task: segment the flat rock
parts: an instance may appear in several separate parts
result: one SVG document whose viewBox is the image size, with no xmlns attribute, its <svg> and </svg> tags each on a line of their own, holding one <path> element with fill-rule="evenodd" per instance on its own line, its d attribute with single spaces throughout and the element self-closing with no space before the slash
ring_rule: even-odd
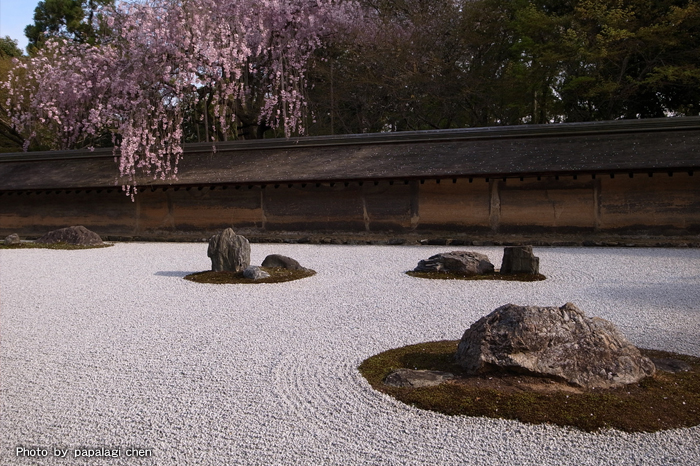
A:
<svg viewBox="0 0 700 466">
<path fill-rule="evenodd" d="M 73 226 L 51 231 L 36 240 L 35 243 L 49 244 L 62 243 L 75 245 L 92 246 L 104 244 L 100 236 L 96 233 L 82 226 Z"/>
<path fill-rule="evenodd" d="M 657 370 L 667 372 L 677 373 L 678 372 L 687 372 L 691 370 L 692 366 L 688 363 L 684 361 L 678 359 L 672 358 L 659 358 L 651 357 L 650 359 L 654 364 Z"/>
<path fill-rule="evenodd" d="M 232 228 L 227 228 L 218 234 L 210 237 L 207 255 L 211 258 L 213 271 L 227 271 L 240 272 L 250 265 L 250 245 L 248 241 L 244 236 L 236 235 Z"/>
<path fill-rule="evenodd" d="M 243 271 L 243 276 L 249 279 L 258 280 L 271 277 L 269 276 L 271 275 L 257 266 L 247 266 Z"/>
<path fill-rule="evenodd" d="M 539 258 L 533 255 L 532 246 L 509 246 L 504 248 L 504 253 L 502 263 L 500 270 L 500 274 L 518 274 L 522 273 L 527 274 L 539 274 Z"/>
<path fill-rule="evenodd" d="M 4 244 L 7 245 L 16 245 L 22 243 L 18 234 L 13 233 L 13 234 L 8 235 L 4 240 Z"/>
<path fill-rule="evenodd" d="M 561 307 L 520 306 L 508 304 L 497 309 L 473 324 L 463 335 L 457 350 L 457 362 L 470 374 L 480 374 L 503 371 L 553 377 L 587 389 L 598 388 L 613 388 L 636 382 L 655 373 L 655 367 L 652 361 L 644 356 L 608 321 L 597 317 L 589 318 L 573 304 L 568 303 Z"/>
<path fill-rule="evenodd" d="M 299 262 L 292 258 L 285 256 L 277 254 L 268 255 L 263 261 L 262 264 L 263 267 L 279 267 L 291 270 L 305 270 L 305 268 L 300 265 Z"/>
<path fill-rule="evenodd" d="M 494 272 L 494 265 L 489 261 L 488 256 L 477 252 L 461 251 L 454 251 L 446 253 L 442 253 L 431 256 L 429 259 L 420 261 L 414 271 L 417 272 L 431 272 L 473 274 L 488 274 Z"/>
<path fill-rule="evenodd" d="M 384 384 L 386 385 L 403 388 L 406 387 L 411 388 L 415 388 L 435 386 L 440 384 L 455 377 L 452 373 L 440 371 L 403 369 L 398 369 L 393 371 L 384 378 Z"/>
</svg>

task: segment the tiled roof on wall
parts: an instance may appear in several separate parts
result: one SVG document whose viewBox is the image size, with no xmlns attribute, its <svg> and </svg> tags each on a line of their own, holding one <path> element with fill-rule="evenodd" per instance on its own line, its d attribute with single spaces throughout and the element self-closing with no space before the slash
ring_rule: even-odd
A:
<svg viewBox="0 0 700 466">
<path fill-rule="evenodd" d="M 692 171 L 700 168 L 700 117 L 675 118 L 461 129 L 226 142 L 204 143 L 186 145 L 177 180 L 139 179 L 139 186 L 257 184 L 357 181 L 428 178 L 503 177 L 593 174 L 623 172 Z M 108 187 L 123 184 L 118 178 L 118 167 L 109 148 L 93 151 L 53 151 L 0 155 L 0 191 Z"/>
</svg>

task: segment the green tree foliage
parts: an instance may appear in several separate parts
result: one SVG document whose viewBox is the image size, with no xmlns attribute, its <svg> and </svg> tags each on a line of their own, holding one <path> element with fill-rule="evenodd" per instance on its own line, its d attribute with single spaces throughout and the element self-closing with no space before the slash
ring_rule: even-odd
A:
<svg viewBox="0 0 700 466">
<path fill-rule="evenodd" d="M 373 26 L 366 27 L 360 40 L 349 39 L 321 52 L 315 70 L 316 84 L 309 99 L 318 119 L 311 132 L 322 134 L 596 120 L 659 117 L 670 115 L 698 115 L 700 100 L 700 8 L 694 0 L 483 0 L 470 1 L 364 0 Z"/>
<path fill-rule="evenodd" d="M 667 114 L 697 114 L 700 95 L 700 9 L 694 1 L 629 0 L 613 2 L 598 0 L 586 0 L 578 3 L 573 13 L 570 27 L 566 32 L 563 44 L 572 54 L 572 59 L 568 60 L 561 92 L 565 110 L 571 121 L 623 118 L 661 117 Z"/>
<path fill-rule="evenodd" d="M 22 52 L 18 45 L 17 41 L 8 36 L 3 37 L 5 38 L 0 38 L 0 59 L 13 58 L 22 56 Z"/>
<path fill-rule="evenodd" d="M 30 51 L 36 48 L 40 48 L 49 37 L 60 37 L 82 43 L 94 44 L 97 39 L 96 29 L 104 26 L 98 26 L 100 9 L 114 4 L 114 0 L 45 0 L 38 3 L 34 13 L 34 24 L 25 27 L 25 34 L 29 41 L 28 50 Z"/>
</svg>

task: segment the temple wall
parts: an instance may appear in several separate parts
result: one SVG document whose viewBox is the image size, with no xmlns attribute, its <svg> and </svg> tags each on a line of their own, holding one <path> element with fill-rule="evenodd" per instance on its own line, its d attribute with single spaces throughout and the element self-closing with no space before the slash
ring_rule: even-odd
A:
<svg viewBox="0 0 700 466">
<path fill-rule="evenodd" d="M 700 235 L 700 184 L 697 177 L 681 171 L 670 176 L 666 173 L 627 175 L 591 175 L 494 179 L 476 178 L 409 180 L 294 184 L 290 185 L 214 186 L 143 189 L 133 202 L 118 189 L 38 191 L 0 194 L 0 237 L 15 232 L 22 237 L 36 237 L 50 230 L 72 225 L 82 225 L 104 236 L 135 237 L 146 239 L 199 239 L 229 226 L 266 237 L 292 232 L 325 233 L 373 233 L 391 235 L 438 232 L 443 235 L 465 235 L 563 233 L 594 237 L 603 234 L 650 235 Z"/>
</svg>

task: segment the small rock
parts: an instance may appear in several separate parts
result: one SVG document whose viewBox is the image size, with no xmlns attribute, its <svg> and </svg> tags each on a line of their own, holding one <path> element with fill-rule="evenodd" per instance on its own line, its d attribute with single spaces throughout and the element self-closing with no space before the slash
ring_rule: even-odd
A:
<svg viewBox="0 0 700 466">
<path fill-rule="evenodd" d="M 418 272 L 431 272 L 477 274 L 488 274 L 494 272 L 494 265 L 491 263 L 486 255 L 474 252 L 462 251 L 454 251 L 447 253 L 442 253 L 432 256 L 427 260 L 421 260 L 413 271 Z"/>
<path fill-rule="evenodd" d="M 684 361 L 678 359 L 670 358 L 656 358 L 652 357 L 651 359 L 655 366 L 657 370 L 674 373 L 679 372 L 687 372 L 691 370 L 692 366 Z"/>
<path fill-rule="evenodd" d="M 236 235 L 232 228 L 227 228 L 220 233 L 211 237 L 209 241 L 209 245 L 207 255 L 211 258 L 213 271 L 229 271 L 238 272 L 243 270 L 250 265 L 250 245 L 247 239 L 240 235 Z"/>
<path fill-rule="evenodd" d="M 243 276 L 249 279 L 258 280 L 270 277 L 270 274 L 264 271 L 257 266 L 247 266 L 243 271 Z"/>
<path fill-rule="evenodd" d="M 532 246 L 509 246 L 504 248 L 504 253 L 500 273 L 503 274 L 516 274 L 520 273 L 531 274 L 539 274 L 539 258 L 535 256 L 532 251 Z"/>
<path fill-rule="evenodd" d="M 21 243 L 20 238 L 18 234 L 13 233 L 13 234 L 8 235 L 4 240 L 4 244 L 7 245 L 17 245 Z"/>
<path fill-rule="evenodd" d="M 266 257 L 262 263 L 262 267 L 280 267 L 291 270 L 305 270 L 295 259 L 285 256 L 277 254 L 271 254 Z"/>
<path fill-rule="evenodd" d="M 448 240 L 444 238 L 432 238 L 427 241 L 427 245 L 446 245 L 448 244 Z"/>
<path fill-rule="evenodd" d="M 457 350 L 457 361 L 469 374 L 481 374 L 495 371 L 525 373 L 556 378 L 584 388 L 613 388 L 636 382 L 655 373 L 654 363 L 639 352 L 609 321 L 599 318 L 589 318 L 573 304 L 568 303 L 561 307 L 545 307 L 508 305 L 502 306 L 473 324 L 463 335 Z"/>
<path fill-rule="evenodd" d="M 83 226 L 72 226 L 65 228 L 51 231 L 38 239 L 34 242 L 45 244 L 65 243 L 75 245 L 91 246 L 104 244 L 101 238 L 97 233 L 91 231 Z"/>
<path fill-rule="evenodd" d="M 404 238 L 390 238 L 387 242 L 388 245 L 402 245 L 406 243 L 406 239 Z"/>
<path fill-rule="evenodd" d="M 402 369 L 398 369 L 393 371 L 385 377 L 384 384 L 390 386 L 415 388 L 435 386 L 454 378 L 454 374 L 440 371 Z"/>
</svg>

